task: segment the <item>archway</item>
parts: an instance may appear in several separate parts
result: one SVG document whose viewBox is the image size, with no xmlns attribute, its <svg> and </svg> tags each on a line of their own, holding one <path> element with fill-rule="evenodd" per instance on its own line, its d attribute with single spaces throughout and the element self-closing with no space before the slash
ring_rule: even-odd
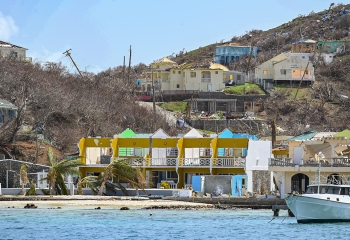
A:
<svg viewBox="0 0 350 240">
<path fill-rule="evenodd" d="M 303 174 L 299 173 L 301 174 L 295 174 L 291 179 L 291 191 L 297 191 L 298 193 L 302 193 L 306 191 L 306 188 L 309 184 L 309 177 L 307 175 Z"/>
</svg>

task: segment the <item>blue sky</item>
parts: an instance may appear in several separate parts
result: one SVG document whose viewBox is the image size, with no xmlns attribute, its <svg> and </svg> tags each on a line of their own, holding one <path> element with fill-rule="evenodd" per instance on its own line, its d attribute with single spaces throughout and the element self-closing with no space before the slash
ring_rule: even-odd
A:
<svg viewBox="0 0 350 240">
<path fill-rule="evenodd" d="M 0 39 L 27 48 L 27 56 L 42 62 L 48 61 L 61 62 L 74 72 L 73 66 L 69 59 L 62 54 L 67 49 L 72 49 L 72 56 L 80 69 L 96 73 L 114 66 L 122 65 L 124 55 L 128 62 L 129 46 L 132 45 L 132 65 L 143 63 L 148 64 L 155 60 L 178 52 L 183 49 L 187 51 L 223 40 L 228 41 L 234 36 L 239 36 L 250 30 L 255 29 L 267 30 L 292 20 L 300 14 L 308 14 L 312 11 L 317 12 L 328 8 L 332 0 L 247 0 L 243 1 L 231 0 L 218 0 L 214 1 L 200 0 L 180 0 L 174 1 L 156 0 L 25 0 L 0 0 Z"/>
</svg>

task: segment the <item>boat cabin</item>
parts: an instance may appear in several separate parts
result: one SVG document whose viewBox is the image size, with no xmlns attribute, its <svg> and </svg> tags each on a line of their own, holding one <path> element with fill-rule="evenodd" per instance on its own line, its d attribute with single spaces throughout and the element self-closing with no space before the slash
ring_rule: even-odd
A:
<svg viewBox="0 0 350 240">
<path fill-rule="evenodd" d="M 342 185 L 338 186 L 330 185 L 319 185 L 321 186 L 315 185 L 310 185 L 312 186 L 308 186 L 306 193 L 307 194 L 325 194 L 342 195 L 349 195 L 349 192 L 350 186 L 346 186 Z M 318 187 L 319 189 L 319 193 L 318 192 Z"/>
</svg>

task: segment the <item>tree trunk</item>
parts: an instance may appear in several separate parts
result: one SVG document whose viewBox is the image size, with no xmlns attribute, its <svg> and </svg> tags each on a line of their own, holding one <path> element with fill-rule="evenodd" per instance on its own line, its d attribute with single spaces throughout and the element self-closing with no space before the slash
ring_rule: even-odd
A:
<svg viewBox="0 0 350 240">
<path fill-rule="evenodd" d="M 99 190 L 98 195 L 101 196 L 102 196 L 105 188 L 106 183 L 108 180 L 107 179 L 103 181 Z"/>
<path fill-rule="evenodd" d="M 54 179 L 56 178 L 52 179 L 50 189 L 50 195 L 56 195 L 55 187 L 56 179 Z"/>
<path fill-rule="evenodd" d="M 24 197 L 26 193 L 24 187 L 24 181 L 22 181 L 22 194 Z"/>
</svg>

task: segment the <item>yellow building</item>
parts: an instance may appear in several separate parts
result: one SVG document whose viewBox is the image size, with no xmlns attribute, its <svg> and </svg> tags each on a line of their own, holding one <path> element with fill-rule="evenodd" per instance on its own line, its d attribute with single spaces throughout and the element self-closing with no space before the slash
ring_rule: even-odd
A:
<svg viewBox="0 0 350 240">
<path fill-rule="evenodd" d="M 170 93 L 190 91 L 217 91 L 225 89 L 225 82 L 227 82 L 231 79 L 227 79 L 228 68 L 220 64 L 214 63 L 210 63 L 208 67 L 191 67 L 184 65 L 177 65 L 176 62 L 172 61 L 167 58 L 163 58 L 152 63 L 151 64 L 149 69 L 143 73 L 143 78 L 137 81 L 137 91 L 152 93 L 152 84 L 154 85 L 156 93 L 157 92 L 161 91 Z M 246 79 L 242 77 L 242 81 Z M 235 72 L 236 76 L 237 72 Z"/>
<path fill-rule="evenodd" d="M 116 136 L 114 139 L 106 138 L 82 138 L 79 143 L 80 155 L 86 166 L 80 168 L 81 176 L 95 175 L 99 175 L 108 162 L 100 160 L 100 162 L 89 162 L 91 149 L 105 149 L 101 154 L 111 154 L 109 155 L 100 155 L 99 159 L 115 159 L 120 158 L 127 159 L 132 167 L 140 167 L 144 174 L 149 188 L 159 188 L 161 181 L 169 181 L 171 188 L 182 188 L 191 184 L 192 175 L 225 175 L 244 174 L 245 162 L 244 149 L 248 148 L 248 138 L 204 138 L 194 129 L 181 137 L 170 137 L 160 129 L 150 137 L 134 137 L 124 138 Z M 122 148 L 124 153 L 126 148 L 130 150 L 128 156 L 120 155 Z M 137 151 L 141 149 L 148 149 L 149 152 Z"/>
</svg>

